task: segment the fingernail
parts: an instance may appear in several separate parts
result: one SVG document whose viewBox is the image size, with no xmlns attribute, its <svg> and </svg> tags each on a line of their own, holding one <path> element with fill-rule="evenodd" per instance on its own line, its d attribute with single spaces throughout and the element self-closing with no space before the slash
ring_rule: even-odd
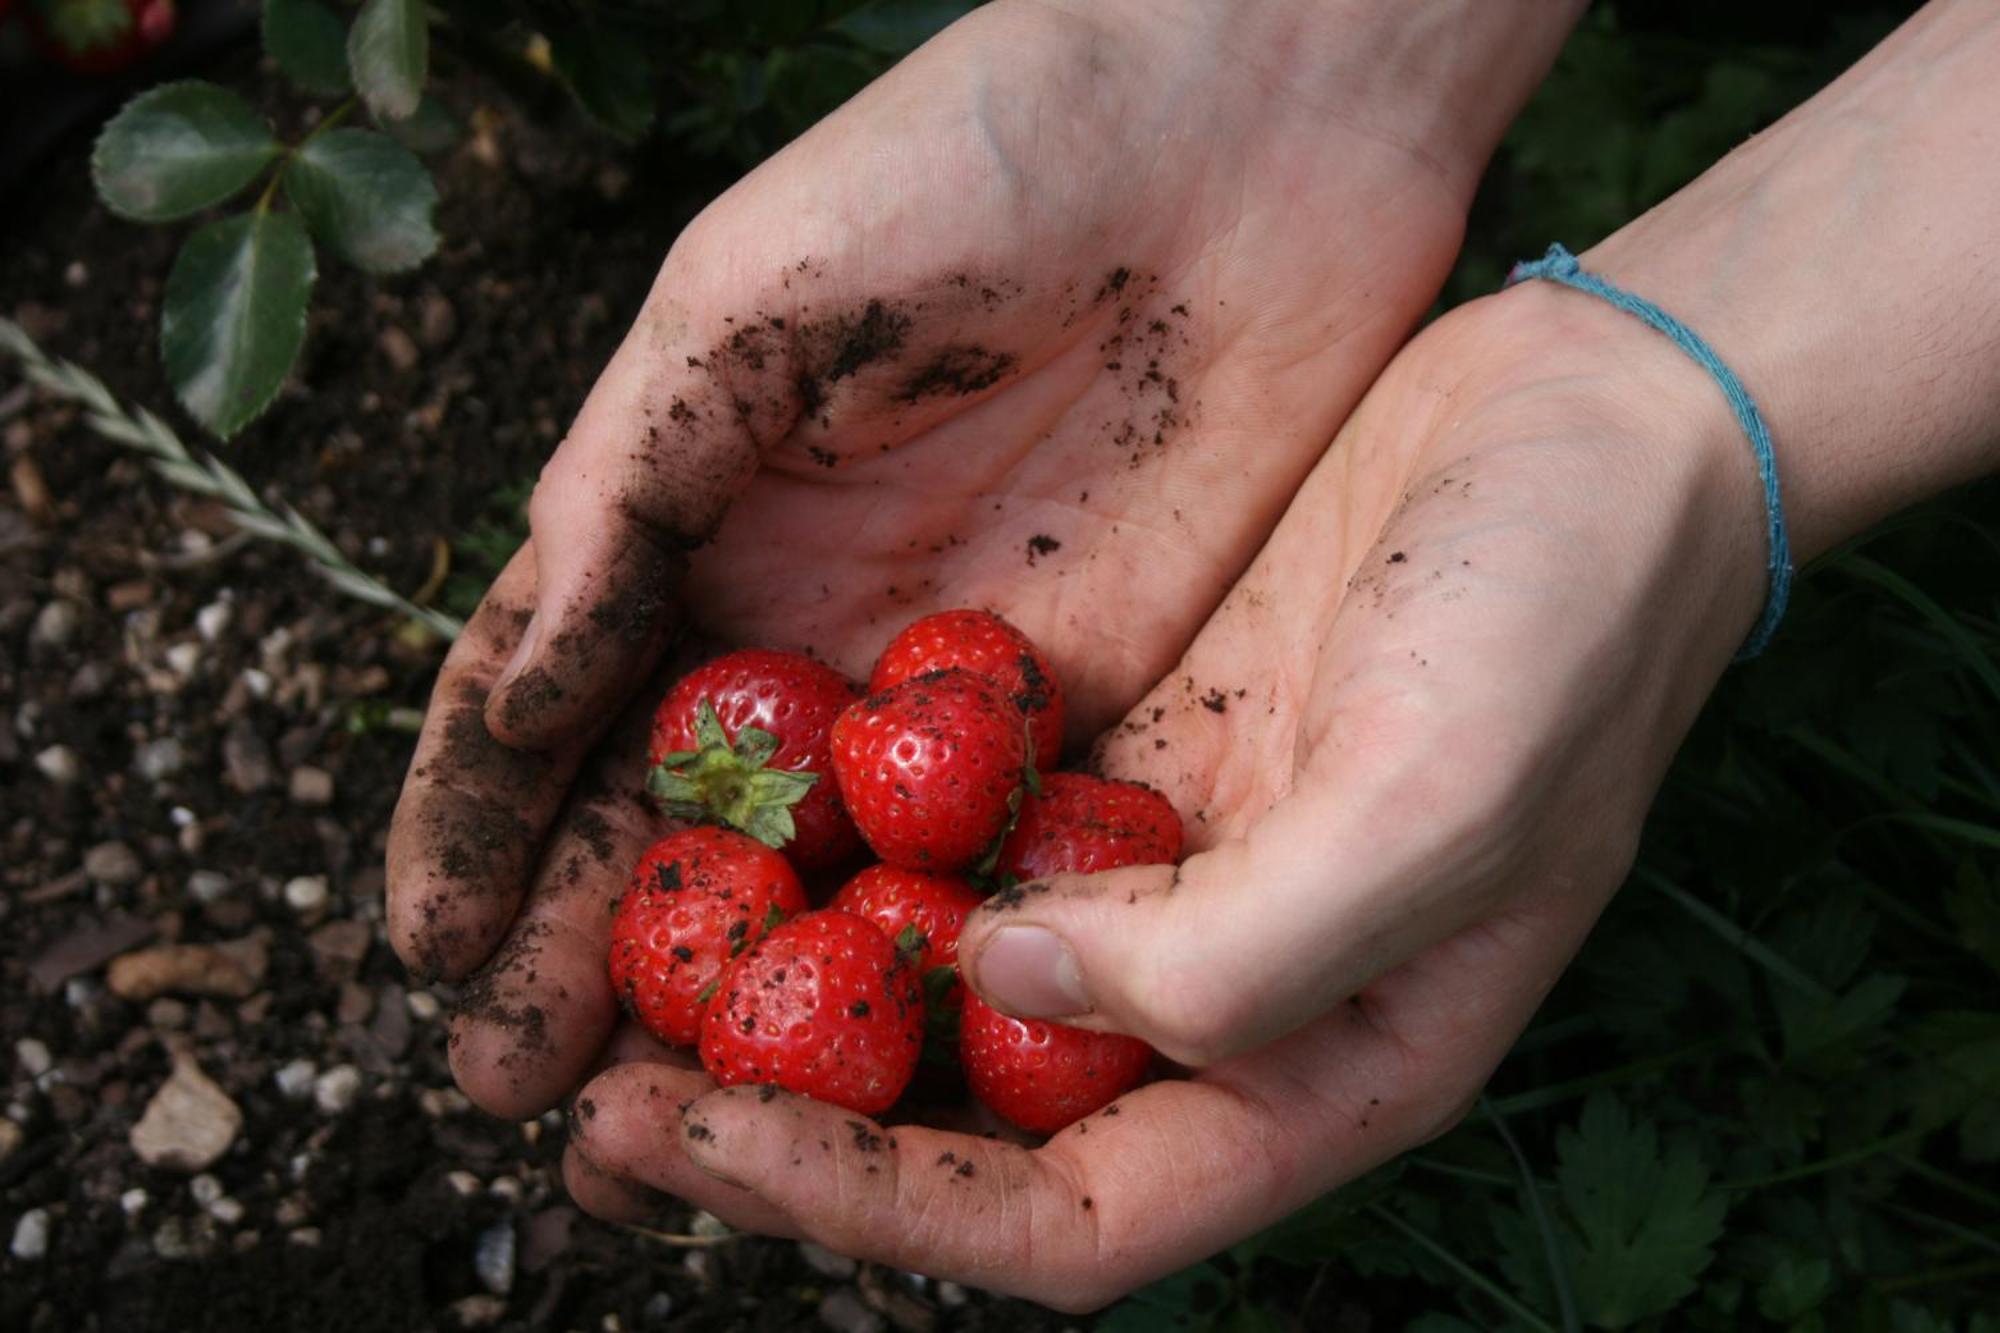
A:
<svg viewBox="0 0 2000 1333">
<path fill-rule="evenodd" d="M 976 959 L 977 989 L 1002 1011 L 1024 1018 L 1058 1018 L 1086 1013 L 1089 1007 L 1076 957 L 1061 935 L 1038 925 L 1004 926 L 992 935 Z"/>
<path fill-rule="evenodd" d="M 497 693 L 505 689 L 531 658 L 539 642 L 544 619 L 537 612 L 531 619 L 516 648 L 494 684 L 493 692 Z"/>
</svg>

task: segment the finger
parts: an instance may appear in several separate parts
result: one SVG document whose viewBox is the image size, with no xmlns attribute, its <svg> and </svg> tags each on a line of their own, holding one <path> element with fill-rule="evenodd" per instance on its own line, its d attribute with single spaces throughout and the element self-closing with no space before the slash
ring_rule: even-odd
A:
<svg viewBox="0 0 2000 1333">
<path fill-rule="evenodd" d="M 883 1127 L 824 1104 L 750 1088 L 729 1088 L 698 1099 L 683 1116 L 688 1156 L 790 1214 L 808 1237 L 836 1251 L 1081 1312 L 1214 1252 L 1456 1123 L 1577 945 L 1591 915 L 1583 909 L 1563 919 L 1480 927 L 1434 949 L 1346 1006 L 1280 1042 L 1185 1081 L 1165 1081 L 1141 1088 L 1064 1131 L 1037 1150 L 915 1126 Z"/>
<path fill-rule="evenodd" d="M 601 727 L 582 728 L 546 751 L 515 750 L 496 742 L 485 725 L 484 712 L 491 684 L 513 650 L 532 605 L 535 557 L 530 542 L 509 561 L 448 655 L 438 678 L 392 822 L 387 850 L 389 930 L 395 949 L 413 971 L 428 977 L 459 978 L 487 959 L 513 919 L 543 837 L 587 745 Z"/>
<path fill-rule="evenodd" d="M 545 852 L 532 889 L 505 942 L 490 963 L 467 986 L 453 1024 L 449 1055 L 454 1077 L 469 1099 L 490 1113 L 507 1118 L 528 1118 L 558 1104 L 581 1084 L 612 1033 L 619 1013 L 606 962 L 614 902 L 643 850 L 672 826 L 643 794 L 648 700 L 641 700 L 615 726 L 612 740 L 591 760 Z"/>
<path fill-rule="evenodd" d="M 592 1080 L 579 1095 L 572 1130 L 575 1146 L 601 1169 L 629 1183 L 669 1194 L 710 1212 L 738 1229 L 786 1237 L 802 1234 L 789 1216 L 752 1192 L 701 1170 L 684 1153 L 682 1115 L 687 1106 L 715 1086 L 703 1072 L 666 1065 L 634 1062 L 616 1067 Z"/>
<path fill-rule="evenodd" d="M 603 1221 L 620 1224 L 645 1224 L 658 1222 L 662 1212 L 673 1205 L 670 1198 L 645 1186 L 612 1174 L 593 1162 L 573 1142 L 565 1147 L 561 1165 L 564 1187 L 578 1207 Z"/>
</svg>

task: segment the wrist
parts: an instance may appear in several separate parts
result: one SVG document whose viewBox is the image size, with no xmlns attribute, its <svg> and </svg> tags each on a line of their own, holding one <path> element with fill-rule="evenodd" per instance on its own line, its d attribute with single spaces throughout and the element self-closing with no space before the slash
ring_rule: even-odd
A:
<svg viewBox="0 0 2000 1333">
<path fill-rule="evenodd" d="M 1991 263 L 1991 219 L 2000 208 L 2000 176 L 1983 135 L 2000 112 L 2000 29 L 1988 5 L 1945 2 L 1919 15 L 1833 85 L 1669 200 L 1582 257 L 1585 267 L 1659 304 L 1701 334 L 1747 385 L 1772 431 L 1797 559 L 1807 560 L 1896 510 L 1992 468 L 2000 409 L 2000 269 Z"/>
<path fill-rule="evenodd" d="M 1153 40 L 1165 39 L 1226 60 L 1267 98 L 1322 127 L 1361 132 L 1411 151 L 1438 171 L 1468 200 L 1498 140 L 1547 71 L 1588 0 L 1175 0 L 1169 8 L 1156 0 L 1049 0 L 1057 7 Z"/>
</svg>

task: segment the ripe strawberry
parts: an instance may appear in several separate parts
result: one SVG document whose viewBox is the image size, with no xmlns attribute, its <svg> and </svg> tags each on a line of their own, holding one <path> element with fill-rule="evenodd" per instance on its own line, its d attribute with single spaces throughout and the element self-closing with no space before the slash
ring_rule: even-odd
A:
<svg viewBox="0 0 2000 1333">
<path fill-rule="evenodd" d="M 924 1009 L 913 963 L 872 923 L 845 911 L 825 910 L 805 914 L 774 929 L 727 969 L 701 1026 L 701 1061 L 720 1086 L 766 1082 L 867 1115 L 879 1114 L 897 1100 L 912 1076 L 922 1047 Z"/>
<path fill-rule="evenodd" d="M 956 964 L 958 940 L 965 918 L 981 904 L 983 897 L 961 878 L 880 864 L 865 868 L 841 887 L 828 906 L 874 921 L 892 940 L 898 940 L 906 929 L 916 932 L 909 942 L 917 950 L 916 963 L 922 972 Z"/>
<path fill-rule="evenodd" d="M 833 725 L 833 765 L 843 797 L 864 840 L 886 862 L 934 872 L 956 871 L 979 860 L 1001 835 L 1019 804 L 1026 760 L 1026 739 L 1019 713 L 989 680 L 954 667 L 917 676 L 851 705 Z"/>
<path fill-rule="evenodd" d="M 111 74 L 130 66 L 166 42 L 176 29 L 177 17 L 173 0 L 36 0 L 24 10 L 31 36 L 46 57 L 76 72 L 91 75 Z"/>
<path fill-rule="evenodd" d="M 957 666 L 993 680 L 1027 717 L 1035 765 L 1052 769 L 1060 757 L 1063 729 L 1063 697 L 1055 675 L 1042 651 L 1012 624 L 991 612 L 960 608 L 927 616 L 910 624 L 894 638 L 876 661 L 868 686 L 870 694 L 931 671 Z"/>
<path fill-rule="evenodd" d="M 1092 873 L 1125 866 L 1176 863 L 1184 842 L 1181 822 L 1172 805 L 1156 791 L 1136 783 L 1103 779 L 1081 773 L 1044 774 L 1037 793 L 1028 797 L 1015 826 L 1002 845 L 994 870 L 1017 881 L 1065 873 Z"/>
<path fill-rule="evenodd" d="M 780 854 L 746 835 L 722 828 L 698 827 L 671 833 L 648 848 L 635 867 L 627 890 L 616 908 L 609 955 L 610 978 L 615 991 L 647 1029 L 668 1043 L 693 1046 L 699 1036 L 701 1016 L 725 964 L 787 915 L 804 911 L 807 903 L 796 873 Z"/>
<path fill-rule="evenodd" d="M 922 979 L 930 1029 L 940 1042 L 939 1058 L 948 1064 L 956 1048 L 954 1021 L 964 992 L 957 966 L 958 941 L 966 917 L 980 905 L 983 897 L 961 878 L 879 864 L 860 871 L 838 891 L 828 906 L 874 921 L 904 952 L 912 952 Z"/>
<path fill-rule="evenodd" d="M 720 822 L 782 849 L 802 869 L 820 868 L 844 860 L 859 849 L 859 840 L 830 773 L 830 735 L 835 718 L 861 693 L 856 685 L 829 667 L 797 653 L 754 649 L 730 653 L 693 670 L 671 689 L 654 714 L 649 755 L 655 767 L 647 785 L 669 813 L 683 819 Z"/>
<path fill-rule="evenodd" d="M 960 1056 L 968 1084 L 979 1100 L 1009 1122 L 1032 1132 L 1051 1134 L 1103 1107 L 1137 1084 L 1145 1073 L 1154 1052 L 1145 1042 L 1125 1035 L 1091 1032 L 1042 1020 L 1022 1020 L 1002 1014 L 973 994 L 966 994 L 960 1020 Z"/>
</svg>

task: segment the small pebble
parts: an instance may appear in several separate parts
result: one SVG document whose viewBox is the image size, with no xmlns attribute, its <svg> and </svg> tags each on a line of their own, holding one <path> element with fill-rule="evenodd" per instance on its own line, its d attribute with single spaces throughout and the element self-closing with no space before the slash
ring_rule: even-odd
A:
<svg viewBox="0 0 2000 1333">
<path fill-rule="evenodd" d="M 119 1197 L 119 1205 L 128 1218 L 135 1218 L 145 1210 L 151 1200 L 148 1191 L 140 1187 L 126 1189 Z"/>
<path fill-rule="evenodd" d="M 52 1057 L 45 1043 L 35 1038 L 29 1037 L 18 1040 L 15 1045 L 16 1060 L 29 1079 L 38 1078 L 49 1070 L 52 1064 Z"/>
<path fill-rule="evenodd" d="M 496 1295 L 506 1295 L 511 1289 L 515 1277 L 516 1239 L 513 1221 L 509 1218 L 495 1223 L 482 1232 L 477 1241 L 475 1252 L 475 1272 L 482 1285 Z"/>
<path fill-rule="evenodd" d="M 313 1086 L 314 1101 L 321 1111 L 329 1115 L 340 1115 L 351 1107 L 361 1088 L 362 1076 L 358 1068 L 350 1064 L 343 1064 L 327 1071 L 316 1079 Z"/>
<path fill-rule="evenodd" d="M 0 1117 L 0 1163 L 4 1163 L 21 1145 L 25 1138 L 25 1133 L 16 1121 L 8 1118 Z"/>
<path fill-rule="evenodd" d="M 189 895 L 199 902 L 205 904 L 216 902 L 231 892 L 232 882 L 228 876 L 212 870 L 196 870 L 189 875 L 186 883 Z"/>
<path fill-rule="evenodd" d="M 123 887 L 136 883 L 143 873 L 143 867 L 137 855 L 130 846 L 121 842 L 105 842 L 93 846 L 84 854 L 83 867 L 87 875 L 94 881 L 112 887 Z"/>
<path fill-rule="evenodd" d="M 146 780 L 157 783 L 177 774 L 184 768 L 185 759 L 183 749 L 179 740 L 173 737 L 165 737 L 144 743 L 135 753 L 134 768 Z"/>
<path fill-rule="evenodd" d="M 314 1093 L 318 1072 L 314 1062 L 304 1059 L 295 1059 L 278 1068 L 273 1075 L 273 1080 L 281 1096 L 288 1100 L 296 1101 L 301 1100 Z"/>
<path fill-rule="evenodd" d="M 31 643 L 52 648 L 61 648 L 67 645 L 74 636 L 80 622 L 80 613 L 77 607 L 67 600 L 58 599 L 47 603 L 37 615 L 31 629 Z"/>
<path fill-rule="evenodd" d="M 312 766 L 302 766 L 292 770 L 289 779 L 289 794 L 293 803 L 304 806 L 326 806 L 332 801 L 334 793 L 333 777 L 323 769 Z"/>
<path fill-rule="evenodd" d="M 302 1225 L 310 1216 L 309 1206 L 303 1198 L 295 1195 L 288 1195 L 281 1199 L 274 1208 L 273 1220 L 279 1227 L 290 1229 Z"/>
<path fill-rule="evenodd" d="M 287 1238 L 289 1242 L 308 1247 L 316 1247 L 321 1243 L 322 1237 L 320 1230 L 315 1227 L 301 1227 L 289 1233 Z"/>
<path fill-rule="evenodd" d="M 857 1262 L 851 1258 L 841 1255 L 810 1242 L 801 1242 L 798 1246 L 800 1256 L 808 1266 L 821 1275 L 838 1280 L 845 1280 L 853 1277 L 858 1268 Z"/>
<path fill-rule="evenodd" d="M 203 1173 L 195 1176 L 189 1182 L 190 1195 L 198 1206 L 207 1209 L 223 1196 L 223 1188 L 220 1181 L 213 1174 Z"/>
<path fill-rule="evenodd" d="M 672 1316 L 675 1306 L 672 1296 L 663 1290 L 650 1295 L 642 1310 L 642 1316 L 649 1326 L 664 1323 Z"/>
<path fill-rule="evenodd" d="M 419 1094 L 418 1099 L 421 1110 L 428 1118 L 441 1119 L 463 1113 L 471 1108 L 469 1100 L 455 1088 L 447 1089 L 425 1088 Z"/>
<path fill-rule="evenodd" d="M 420 359 L 419 349 L 409 334 L 396 326 L 391 325 L 383 328 L 378 337 L 378 344 L 384 356 L 397 371 L 408 371 L 415 368 Z"/>
<path fill-rule="evenodd" d="M 470 1197 L 479 1193 L 483 1187 L 479 1177 L 468 1171 L 462 1170 L 454 1170 L 446 1175 L 446 1182 L 456 1193 L 464 1197 Z"/>
<path fill-rule="evenodd" d="M 450 1305 L 449 1309 L 461 1328 L 472 1329 L 491 1327 L 506 1315 L 506 1302 L 502 1297 L 482 1293 L 461 1298 Z"/>
<path fill-rule="evenodd" d="M 36 767 L 48 780 L 62 786 L 71 785 L 80 775 L 80 762 L 74 750 L 66 745 L 57 744 L 46 748 L 38 752 L 35 757 Z"/>
<path fill-rule="evenodd" d="M 244 1218 L 246 1211 L 244 1205 L 232 1197 L 224 1196 L 208 1207 L 209 1214 L 221 1225 L 233 1227 L 239 1224 Z"/>
<path fill-rule="evenodd" d="M 153 1000 L 148 1006 L 146 1016 L 148 1025 L 158 1030 L 171 1031 L 185 1028 L 190 1017 L 188 1006 L 180 1000 L 164 996 Z"/>
<path fill-rule="evenodd" d="M 328 899 L 328 886 L 326 876 L 299 876 L 288 880 L 284 886 L 283 895 L 286 902 L 293 910 L 303 915 L 315 914 L 324 909 Z"/>
<path fill-rule="evenodd" d="M 203 606 L 196 614 L 195 621 L 197 631 L 203 640 L 213 643 L 227 630 L 233 618 L 233 607 L 226 601 L 216 601 Z"/>
<path fill-rule="evenodd" d="M 524 1186 L 520 1180 L 512 1176 L 501 1176 L 494 1179 L 488 1186 L 489 1193 L 510 1202 L 518 1202 L 524 1194 Z"/>
<path fill-rule="evenodd" d="M 839 1333 L 883 1333 L 885 1322 L 881 1316 L 867 1307 L 858 1294 L 850 1288 L 842 1288 L 829 1295 L 820 1305 L 818 1311 L 820 1322 Z"/>
<path fill-rule="evenodd" d="M 963 1286 L 949 1281 L 939 1281 L 935 1294 L 940 1305 L 949 1308 L 961 1308 L 969 1301 L 969 1294 Z"/>
<path fill-rule="evenodd" d="M 164 657 L 169 669 L 177 676 L 185 680 L 192 677 L 200 665 L 203 653 L 202 646 L 194 641 L 183 641 L 172 645 L 166 650 Z"/>
<path fill-rule="evenodd" d="M 420 1022 L 434 1022 L 442 1015 L 442 1004 L 430 991 L 416 990 L 408 993 L 406 1003 L 409 1013 Z"/>
<path fill-rule="evenodd" d="M 45 1257 L 48 1247 L 51 1216 L 45 1208 L 33 1208 L 21 1215 L 13 1233 L 10 1250 L 16 1259 L 26 1262 L 37 1261 Z"/>
<path fill-rule="evenodd" d="M 718 1217 L 704 1210 L 696 1210 L 692 1217 L 688 1227 L 692 1235 L 707 1238 L 715 1238 L 732 1234 L 732 1229 Z"/>
</svg>

